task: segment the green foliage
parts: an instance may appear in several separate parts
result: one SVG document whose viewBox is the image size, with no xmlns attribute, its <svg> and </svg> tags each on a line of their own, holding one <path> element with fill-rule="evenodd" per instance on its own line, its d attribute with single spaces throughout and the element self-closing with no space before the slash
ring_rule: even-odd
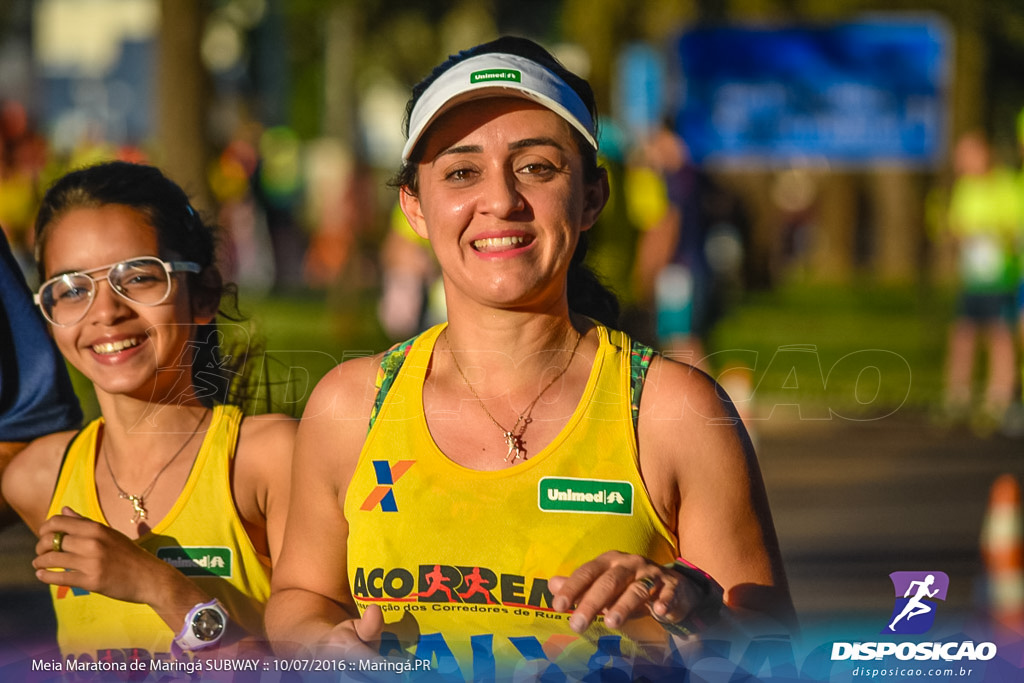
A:
<svg viewBox="0 0 1024 683">
<path fill-rule="evenodd" d="M 889 288 L 878 286 L 790 286 L 775 291 L 752 294 L 719 324 L 711 341 L 713 375 L 738 366 L 750 372 L 757 410 L 799 405 L 803 417 L 827 417 L 829 412 L 850 417 L 888 414 L 897 409 L 925 410 L 940 406 L 946 333 L 953 305 L 947 293 L 926 293 L 911 287 Z"/>
<path fill-rule="evenodd" d="M 376 321 L 376 296 L 361 296 L 349 299 L 344 305 L 330 304 L 323 296 L 310 294 L 268 297 L 249 307 L 257 332 L 266 350 L 258 362 L 258 377 L 263 378 L 264 391 L 269 391 L 271 410 L 299 416 L 317 382 L 329 371 L 343 361 L 384 351 L 391 345 Z"/>
</svg>

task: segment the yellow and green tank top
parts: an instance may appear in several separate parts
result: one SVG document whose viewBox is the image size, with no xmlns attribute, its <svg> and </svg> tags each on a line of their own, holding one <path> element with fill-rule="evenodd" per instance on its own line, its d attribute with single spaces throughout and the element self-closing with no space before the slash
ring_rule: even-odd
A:
<svg viewBox="0 0 1024 683">
<path fill-rule="evenodd" d="M 263 610 L 270 593 L 269 569 L 256 552 L 244 528 L 232 497 L 231 474 L 242 414 L 236 406 L 218 406 L 213 409 L 211 423 L 182 492 L 169 513 L 136 541 L 140 547 L 174 566 L 223 604 L 233 621 L 253 634 L 263 636 Z M 58 643 L 62 653 L 86 661 L 158 660 L 171 658 L 171 644 L 176 633 L 148 605 L 126 602 L 76 588 L 50 586 L 57 622 Z M 108 524 L 96 494 L 95 477 L 97 442 L 104 418 L 98 418 L 85 427 L 69 445 L 49 510 L 51 517 L 67 505 L 85 517 Z"/>
<path fill-rule="evenodd" d="M 635 429 L 636 407 L 651 352 L 622 333 L 598 326 L 599 347 L 582 399 L 562 431 L 548 446 L 517 466 L 497 471 L 475 471 L 452 463 L 432 441 L 422 407 L 423 384 L 433 348 L 443 326 L 437 326 L 386 354 L 381 364 L 377 408 L 345 498 L 344 510 L 348 523 L 348 576 L 353 597 L 361 610 L 373 603 L 382 606 L 387 624 L 380 652 L 386 655 L 398 652 L 430 662 L 431 672 L 452 680 L 494 680 L 564 674 L 573 677 L 610 666 L 621 670 L 639 651 L 637 642 L 597 623 L 580 637 L 568 627 L 568 615 L 552 611 L 549 579 L 570 572 L 608 550 L 637 553 L 663 564 L 675 558 L 675 535 L 658 519 L 639 472 Z M 642 638 L 664 641 L 664 633 L 649 617 Z"/>
</svg>

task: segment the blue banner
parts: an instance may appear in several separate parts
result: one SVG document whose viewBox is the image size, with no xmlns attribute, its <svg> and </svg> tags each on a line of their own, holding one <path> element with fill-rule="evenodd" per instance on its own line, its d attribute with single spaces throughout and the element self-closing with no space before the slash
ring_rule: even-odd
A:
<svg viewBox="0 0 1024 683">
<path fill-rule="evenodd" d="M 639 139 L 660 123 L 666 111 L 666 78 L 663 52 L 643 43 L 635 43 L 626 47 L 620 54 L 616 62 L 615 95 L 613 99 L 615 119 L 622 124 L 632 138 Z"/>
<path fill-rule="evenodd" d="M 685 79 L 676 123 L 697 162 L 773 165 L 817 162 L 835 165 L 862 165 L 889 163 L 932 167 L 942 160 L 946 127 L 952 35 L 942 21 L 926 19 L 887 19 L 819 27 L 751 28 L 703 28 L 684 33 L 676 43 L 676 56 Z"/>
</svg>

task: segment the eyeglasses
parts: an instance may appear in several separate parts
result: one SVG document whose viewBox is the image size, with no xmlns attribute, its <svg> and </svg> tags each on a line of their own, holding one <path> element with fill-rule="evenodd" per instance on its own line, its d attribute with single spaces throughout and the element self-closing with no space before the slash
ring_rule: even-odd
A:
<svg viewBox="0 0 1024 683">
<path fill-rule="evenodd" d="M 155 306 L 166 300 L 171 291 L 171 273 L 176 272 L 200 273 L 201 269 L 197 263 L 176 261 L 166 262 L 157 257 L 144 256 L 80 272 L 75 272 L 59 275 L 45 282 L 34 296 L 34 300 L 48 321 L 57 327 L 66 327 L 75 324 L 84 318 L 94 302 L 97 282 L 106 278 L 112 290 L 128 301 L 147 306 Z M 105 278 L 95 278 L 89 274 L 107 270 Z"/>
</svg>

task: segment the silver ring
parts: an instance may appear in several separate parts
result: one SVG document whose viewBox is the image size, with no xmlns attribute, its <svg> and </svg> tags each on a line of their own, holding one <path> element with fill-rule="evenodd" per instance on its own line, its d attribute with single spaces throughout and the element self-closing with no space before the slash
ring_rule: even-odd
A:
<svg viewBox="0 0 1024 683">
<path fill-rule="evenodd" d="M 53 538 L 52 543 L 52 548 L 54 552 L 62 552 L 62 544 L 66 533 L 62 531 L 56 531 Z"/>
</svg>

